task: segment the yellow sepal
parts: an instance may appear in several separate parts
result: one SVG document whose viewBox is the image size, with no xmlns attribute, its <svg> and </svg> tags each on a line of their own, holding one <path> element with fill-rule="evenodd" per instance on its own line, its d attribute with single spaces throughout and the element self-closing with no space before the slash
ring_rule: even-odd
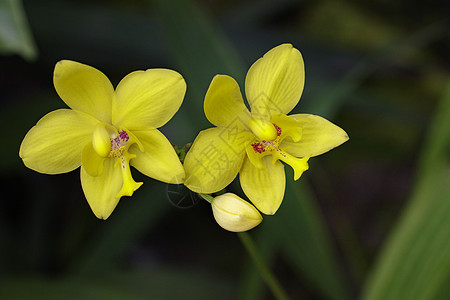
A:
<svg viewBox="0 0 450 300">
<path fill-rule="evenodd" d="M 245 82 L 245 92 L 251 108 L 252 115 L 268 120 L 274 114 L 287 114 L 297 105 L 303 90 L 305 76 L 303 58 L 299 51 L 290 44 L 282 44 L 272 49 L 254 63 L 248 71 Z"/>
<path fill-rule="evenodd" d="M 264 214 L 273 215 L 278 209 L 282 202 L 284 196 L 286 179 L 284 168 L 284 165 L 277 160 L 274 165 L 271 158 L 268 156 L 260 159 L 262 166 L 261 168 L 257 168 L 248 160 L 245 161 L 240 172 L 240 183 L 244 192 L 251 202 Z"/>
<path fill-rule="evenodd" d="M 210 122 L 216 126 L 225 127 L 236 127 L 240 129 L 248 129 L 247 123 L 250 118 L 250 113 L 244 103 L 241 92 L 237 83 L 232 77 L 225 75 L 216 75 L 212 80 L 205 96 L 204 107 L 205 115 Z"/>
<path fill-rule="evenodd" d="M 281 146 L 283 148 L 295 157 L 316 156 L 324 153 L 340 145 L 350 139 L 345 131 L 331 122 L 319 116 L 307 114 L 296 114 L 289 117 L 295 118 L 302 128 L 302 135 L 300 140 L 296 142 L 289 137 L 286 138 L 282 141 Z"/>
<path fill-rule="evenodd" d="M 55 88 L 58 94 L 65 103 L 71 108 L 91 115 L 99 120 L 107 123 L 111 123 L 111 112 L 114 89 L 108 78 L 100 71 L 95 68 L 78 62 L 67 60 L 61 60 L 55 66 L 53 79 Z"/>
<path fill-rule="evenodd" d="M 210 194 L 221 190 L 231 183 L 238 173 L 242 165 L 245 154 L 246 145 L 251 141 L 253 134 L 248 131 L 233 131 L 226 128 L 217 127 L 201 131 L 194 141 L 184 160 L 184 166 L 186 173 L 185 185 L 191 190 L 198 193 L 205 193 Z"/>
<path fill-rule="evenodd" d="M 139 141 L 136 145 L 131 146 L 129 150 L 130 153 L 136 154 L 136 157 L 131 160 L 131 165 L 143 174 L 160 181 L 173 184 L 183 184 L 185 177 L 185 171 L 172 145 L 162 133 L 158 129 L 148 128 L 149 129 L 138 131 L 133 131 L 133 137 Z M 139 143 L 142 147 L 138 147 Z"/>
</svg>

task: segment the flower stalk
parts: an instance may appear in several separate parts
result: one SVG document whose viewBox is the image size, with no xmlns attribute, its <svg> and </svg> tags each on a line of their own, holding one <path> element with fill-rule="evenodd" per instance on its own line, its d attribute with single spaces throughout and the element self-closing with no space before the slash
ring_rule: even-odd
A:
<svg viewBox="0 0 450 300">
<path fill-rule="evenodd" d="M 208 194 L 199 193 L 198 195 L 209 203 L 211 204 L 214 198 L 214 197 Z"/>
<path fill-rule="evenodd" d="M 254 242 L 249 233 L 245 232 L 239 232 L 237 235 L 251 258 L 259 271 L 259 273 L 277 300 L 288 300 L 289 298 L 283 287 L 271 271 L 258 251 L 256 246 Z"/>
</svg>

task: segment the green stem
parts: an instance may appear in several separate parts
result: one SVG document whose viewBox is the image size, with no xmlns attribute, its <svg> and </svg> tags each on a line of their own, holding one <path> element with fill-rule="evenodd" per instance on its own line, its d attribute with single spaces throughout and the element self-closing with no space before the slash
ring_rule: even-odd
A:
<svg viewBox="0 0 450 300">
<path fill-rule="evenodd" d="M 212 203 L 212 202 L 214 198 L 214 197 L 208 194 L 206 194 L 198 193 L 198 195 L 202 197 L 205 200 L 210 203 Z"/>
<path fill-rule="evenodd" d="M 289 298 L 281 285 L 277 279 L 270 270 L 262 258 L 260 254 L 257 250 L 256 246 L 253 240 L 250 235 L 246 232 L 240 232 L 237 234 L 248 253 L 257 267 L 263 279 L 266 283 L 274 295 L 276 299 L 281 300 L 288 300 Z"/>
</svg>

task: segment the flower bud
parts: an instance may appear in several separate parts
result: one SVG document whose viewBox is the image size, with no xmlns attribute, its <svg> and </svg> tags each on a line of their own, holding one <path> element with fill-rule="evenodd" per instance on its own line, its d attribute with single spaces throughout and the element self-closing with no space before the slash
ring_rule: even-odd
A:
<svg viewBox="0 0 450 300">
<path fill-rule="evenodd" d="M 248 123 L 249 126 L 254 135 L 260 140 L 270 141 L 274 140 L 277 136 L 277 130 L 273 124 L 271 122 L 255 118 L 252 118 Z"/>
<path fill-rule="evenodd" d="M 255 227 L 261 223 L 262 217 L 256 208 L 248 202 L 234 194 L 230 193 L 226 193 L 216 197 L 211 202 L 214 218 L 221 227 L 229 231 L 236 232 L 240 232 L 249 230 Z"/>
</svg>

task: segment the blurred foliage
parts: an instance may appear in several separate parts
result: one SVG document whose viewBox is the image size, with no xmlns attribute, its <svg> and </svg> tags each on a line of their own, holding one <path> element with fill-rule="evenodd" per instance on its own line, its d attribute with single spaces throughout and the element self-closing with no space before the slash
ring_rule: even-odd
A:
<svg viewBox="0 0 450 300">
<path fill-rule="evenodd" d="M 284 202 L 275 216 L 266 216 L 260 226 L 250 232 L 260 252 L 292 299 L 450 299 L 450 192 L 449 188 L 450 118 L 448 3 L 435 0 L 432 5 L 422 1 L 298 1 L 290 0 L 204 1 L 173 0 L 93 1 L 57 0 L 25 1 L 0 0 L 0 80 L 2 89 L 0 117 L 4 144 L 0 149 L 0 173 L 3 191 L 0 204 L 0 299 L 273 299 L 236 235 L 223 230 L 214 222 L 209 204 L 190 195 L 197 205 L 189 209 L 176 208 L 170 201 L 168 190 L 175 188 L 134 174 L 135 178 L 146 183 L 130 198 L 123 198 L 109 220 L 100 221 L 92 214 L 81 190 L 78 171 L 56 176 L 38 174 L 24 167 L 17 153 L 24 134 L 46 113 L 65 106 L 52 87 L 53 66 L 59 59 L 73 59 L 101 69 L 116 85 L 123 76 L 136 69 L 171 68 L 182 73 L 189 85 L 186 98 L 178 114 L 162 129 L 172 142 L 181 146 L 194 140 L 197 132 L 210 126 L 202 111 L 204 94 L 214 74 L 233 75 L 243 91 L 246 71 L 255 60 L 276 45 L 289 41 L 302 52 L 306 67 L 306 85 L 301 101 L 294 111 L 322 115 L 345 129 L 351 138 L 345 145 L 310 161 L 310 170 L 297 182 L 293 182 L 291 169 L 287 169 L 288 186 Z M 230 188 L 243 195 L 235 181 Z"/>
<path fill-rule="evenodd" d="M 16 53 L 21 55 L 26 59 L 30 60 L 35 59 L 37 55 L 36 51 L 36 47 L 30 33 L 27 21 L 22 5 L 21 0 L 2 0 L 0 3 L 0 53 L 3 54 Z"/>
</svg>

